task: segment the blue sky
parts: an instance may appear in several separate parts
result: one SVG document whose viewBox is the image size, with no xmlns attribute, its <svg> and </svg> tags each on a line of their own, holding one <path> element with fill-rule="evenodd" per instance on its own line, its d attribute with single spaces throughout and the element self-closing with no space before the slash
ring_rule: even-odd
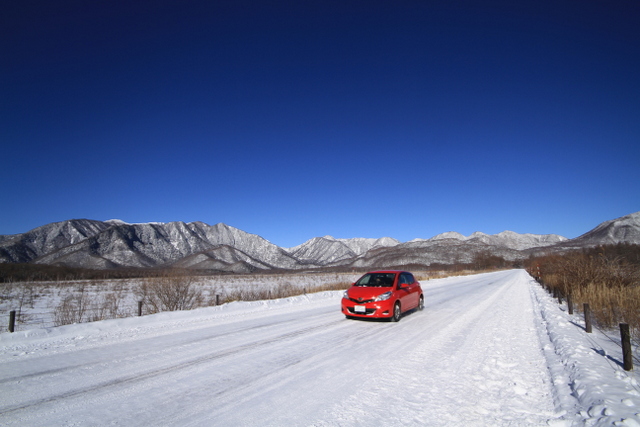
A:
<svg viewBox="0 0 640 427">
<path fill-rule="evenodd" d="M 77 218 L 139 222 L 201 221 L 211 224 L 222 222 L 290 248 L 316 236 L 331 235 L 338 238 L 390 236 L 402 241 L 431 237 L 445 231 L 498 233 L 504 230 L 576 237 L 603 221 L 640 211 L 640 3 L 636 1 L 337 1 L 24 1 L 3 4 L 0 16 L 0 183 L 1 187 L 0 234 L 17 234 L 51 222 Z"/>
</svg>

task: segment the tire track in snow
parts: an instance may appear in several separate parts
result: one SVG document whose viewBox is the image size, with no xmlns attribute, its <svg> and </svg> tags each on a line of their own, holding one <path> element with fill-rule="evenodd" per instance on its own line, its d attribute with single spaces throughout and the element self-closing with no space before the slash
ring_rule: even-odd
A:
<svg viewBox="0 0 640 427">
<path fill-rule="evenodd" d="M 366 378 L 378 368 L 368 362 L 379 360 L 382 354 L 371 349 L 370 342 L 384 342 L 390 339 L 397 333 L 398 324 L 372 321 L 346 320 L 340 312 L 340 308 L 337 304 L 329 316 L 341 318 L 331 328 L 320 328 L 301 338 L 301 346 L 274 349 L 274 351 L 289 354 L 284 361 L 285 369 L 273 369 L 272 361 L 268 362 L 266 370 L 252 373 L 247 377 L 234 377 L 232 384 L 216 394 L 216 406 L 203 415 L 201 408 L 184 408 L 184 412 L 163 421 L 176 425 L 181 424 L 186 419 L 200 419 L 201 424 L 208 425 L 208 420 L 215 419 L 217 423 L 224 424 L 225 417 L 230 424 L 278 426 L 283 425 L 308 425 L 310 415 L 324 409 L 325 403 L 338 399 L 345 391 L 349 394 L 348 377 L 359 369 L 361 377 Z M 313 395 L 308 398 L 305 393 L 292 392 L 305 382 L 313 389 Z M 268 422 L 260 414 L 266 412 L 272 414 L 276 406 L 275 413 Z M 354 354 L 353 360 L 345 361 L 344 354 Z M 325 390 L 322 384 L 331 384 L 331 389 Z M 246 359 L 238 363 L 248 363 Z M 287 414 L 282 416 L 277 413 Z"/>
<path fill-rule="evenodd" d="M 194 339 L 191 334 L 175 333 L 173 334 L 177 339 L 173 346 L 186 346 L 215 340 L 233 335 L 241 334 L 248 331 L 256 331 L 262 329 L 268 330 L 276 326 L 290 322 L 288 320 L 279 320 L 281 321 L 272 322 L 265 324 L 251 325 L 238 329 L 222 332 L 214 332 L 203 337 L 198 334 Z M 68 371 L 72 371 L 82 369 L 89 369 L 94 366 L 102 365 L 106 363 L 113 363 L 113 360 L 107 360 L 100 358 L 99 360 L 92 362 L 80 364 L 71 364 L 67 366 L 44 370 L 16 376 L 8 377 L 0 379 L 0 385 L 7 383 L 13 383 L 30 379 L 44 380 L 48 376 L 60 374 Z M 121 359 L 137 355 L 140 346 L 132 348 L 128 343 L 120 346 Z M 152 350 L 149 346 L 145 346 L 145 354 L 149 356 L 166 351 L 164 347 L 159 350 Z M 87 354 L 96 353 L 95 348 L 80 351 Z M 157 337 L 148 339 L 148 341 L 157 341 Z M 28 361 L 23 363 L 29 363 Z"/>
<path fill-rule="evenodd" d="M 320 329 L 331 327 L 333 325 L 344 322 L 341 320 L 324 323 L 316 325 L 273 337 L 242 345 L 177 364 L 158 369 L 155 369 L 139 374 L 117 378 L 112 380 L 99 383 L 88 387 L 83 387 L 53 396 L 16 405 L 0 408 L 0 415 L 4 415 L 15 412 L 63 400 L 72 398 L 89 393 L 94 393 L 98 391 L 137 382 L 143 381 L 167 374 L 179 370 L 188 369 L 203 364 L 228 357 L 235 356 L 243 352 L 247 352 L 263 346 L 266 346 L 293 339 Z M 63 370 L 70 370 L 87 366 L 85 364 L 78 367 L 71 367 L 48 371 L 53 372 Z M 276 324 L 281 323 L 288 323 L 286 322 L 276 322 Z"/>
</svg>

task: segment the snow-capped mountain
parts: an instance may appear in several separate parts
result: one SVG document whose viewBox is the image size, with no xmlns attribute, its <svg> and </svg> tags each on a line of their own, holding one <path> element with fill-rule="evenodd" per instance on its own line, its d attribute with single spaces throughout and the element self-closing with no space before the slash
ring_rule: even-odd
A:
<svg viewBox="0 0 640 427">
<path fill-rule="evenodd" d="M 569 240 L 562 236 L 554 234 L 543 235 L 529 234 L 521 234 L 506 230 L 497 234 L 490 235 L 480 232 L 475 232 L 468 237 L 456 232 L 448 232 L 437 235 L 428 240 L 437 241 L 452 239 L 469 242 L 472 241 L 478 241 L 489 245 L 504 246 L 510 249 L 521 250 L 549 246 Z"/>
<path fill-rule="evenodd" d="M 118 220 L 101 221 L 78 219 L 48 224 L 19 235 L 0 236 L 0 263 L 33 263 L 104 269 L 127 267 L 164 267 L 171 266 L 202 270 L 244 272 L 256 270 L 321 268 L 326 267 L 357 268 L 379 268 L 415 265 L 470 263 L 479 254 L 490 254 L 509 260 L 523 259 L 539 251 L 550 252 L 622 242 L 640 244 L 640 211 L 614 220 L 604 222 L 578 238 L 570 240 L 555 234 L 544 235 L 524 234 L 506 231 L 493 235 L 477 232 L 467 236 L 454 232 L 446 232 L 428 239 L 416 239 L 403 243 L 391 238 L 368 239 L 364 238 L 338 239 L 328 236 L 313 238 L 294 248 L 282 248 L 261 237 L 221 223 L 211 226 L 202 222 L 185 222 L 129 224 Z"/>
<path fill-rule="evenodd" d="M 592 230 L 568 242 L 573 246 L 592 245 L 616 244 L 621 242 L 635 244 L 640 244 L 640 212 L 636 212 L 619 218 L 603 222 Z"/>
<path fill-rule="evenodd" d="M 288 252 L 260 237 L 223 224 L 211 226 L 201 222 L 186 223 L 182 222 L 133 224 L 116 221 L 71 220 L 46 225 L 22 234 L 9 237 L 0 242 L 0 262 L 30 262 L 42 264 L 63 265 L 100 269 L 122 267 L 151 267 L 169 265 L 180 261 L 183 266 L 207 268 L 212 263 L 203 261 L 216 258 L 215 266 L 222 265 L 224 271 L 247 270 L 241 263 L 256 264 L 256 268 L 295 268 L 299 263 Z M 227 256 L 218 257 L 211 255 L 224 252 L 221 247 L 227 247 Z M 198 261 L 187 258 L 197 254 L 201 256 Z"/>
<path fill-rule="evenodd" d="M 437 235 L 428 240 L 433 240 L 433 241 L 437 240 L 454 239 L 461 240 L 465 240 L 468 238 L 467 237 L 457 232 L 446 232 Z M 427 239 L 414 239 L 414 241 L 426 240 Z"/>
<path fill-rule="evenodd" d="M 337 263 L 354 258 L 363 254 L 372 249 L 382 247 L 392 247 L 400 243 L 395 239 L 385 237 L 377 239 L 369 238 L 336 239 L 331 236 L 313 238 L 298 246 L 289 249 L 289 253 L 304 262 L 312 264 L 323 265 L 333 263 Z"/>
<path fill-rule="evenodd" d="M 485 242 L 477 238 L 467 238 L 463 239 L 455 238 L 440 238 L 436 239 L 417 239 L 391 247 L 379 248 L 374 249 L 351 261 L 351 266 L 359 268 L 382 265 L 387 266 L 420 265 L 445 264 L 471 263 L 479 253 L 489 253 L 511 261 L 526 257 L 523 252 L 509 247 L 500 243 L 494 244 Z"/>
<path fill-rule="evenodd" d="M 392 247 L 401 243 L 397 240 L 389 237 L 383 237 L 378 239 L 372 238 L 361 238 L 337 239 L 345 244 L 358 255 L 361 255 L 372 249 L 386 247 Z"/>
<path fill-rule="evenodd" d="M 26 233 L 15 235 L 2 236 L 0 240 L 0 262 L 27 263 L 39 257 L 80 242 L 105 230 L 111 226 L 107 223 L 99 221 L 80 219 L 82 220 L 72 220 L 48 224 L 34 229 Z"/>
<path fill-rule="evenodd" d="M 95 268 L 105 268 L 117 266 L 136 267 L 152 267 L 177 263 L 181 266 L 194 268 L 219 269 L 226 271 L 242 271 L 251 270 L 252 266 L 263 269 L 278 268 L 295 268 L 298 263 L 284 250 L 260 237 L 223 224 L 210 226 L 201 222 L 184 223 L 179 221 L 165 224 L 158 223 L 140 224 L 114 224 L 99 234 L 80 242 L 39 258 L 34 262 L 47 264 L 90 265 Z"/>
</svg>

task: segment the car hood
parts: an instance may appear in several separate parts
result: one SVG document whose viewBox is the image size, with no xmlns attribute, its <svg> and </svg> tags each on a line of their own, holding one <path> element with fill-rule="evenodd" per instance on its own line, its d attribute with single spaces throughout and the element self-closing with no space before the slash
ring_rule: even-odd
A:
<svg viewBox="0 0 640 427">
<path fill-rule="evenodd" d="M 372 299 L 386 292 L 391 291 L 392 287 L 368 287 L 354 286 L 348 289 L 348 294 L 350 298 L 355 299 L 360 299 L 358 298 L 367 299 Z"/>
</svg>

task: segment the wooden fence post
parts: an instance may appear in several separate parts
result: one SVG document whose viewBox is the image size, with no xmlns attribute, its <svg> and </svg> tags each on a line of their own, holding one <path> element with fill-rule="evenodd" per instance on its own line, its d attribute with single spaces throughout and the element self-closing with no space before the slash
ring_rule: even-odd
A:
<svg viewBox="0 0 640 427">
<path fill-rule="evenodd" d="M 570 293 L 568 293 L 566 297 L 568 309 L 568 314 L 571 315 L 573 314 L 573 308 L 572 297 Z"/>
<path fill-rule="evenodd" d="M 625 371 L 630 371 L 633 369 L 632 350 L 631 346 L 630 337 L 629 325 L 625 323 L 620 323 L 619 325 L 621 334 L 621 338 L 623 354 L 623 367 Z"/>
<path fill-rule="evenodd" d="M 15 328 L 15 322 L 16 314 L 15 310 L 11 310 L 13 311 L 10 311 L 9 324 L 9 332 L 12 333 L 14 332 Z"/>
<path fill-rule="evenodd" d="M 216 294 L 216 306 L 220 305 L 220 295 L 218 294 Z"/>
<path fill-rule="evenodd" d="M 585 329 L 587 333 L 592 333 L 591 314 L 590 308 L 588 303 L 584 303 L 584 311 L 585 325 Z"/>
<path fill-rule="evenodd" d="M 142 315 L 142 309 L 143 301 L 138 301 L 138 317 L 141 317 Z"/>
</svg>

